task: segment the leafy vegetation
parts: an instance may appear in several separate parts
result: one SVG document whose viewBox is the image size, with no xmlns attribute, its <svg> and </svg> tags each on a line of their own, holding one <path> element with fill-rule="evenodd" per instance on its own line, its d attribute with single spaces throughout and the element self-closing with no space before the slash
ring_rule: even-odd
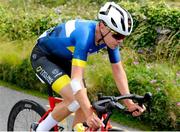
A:
<svg viewBox="0 0 180 132">
<path fill-rule="evenodd" d="M 142 116 L 139 120 L 143 120 L 147 124 L 153 123 L 151 130 L 172 130 L 178 117 L 174 117 L 174 115 L 179 115 L 179 108 L 175 106 L 178 101 L 180 97 L 179 91 L 180 77 L 175 74 L 179 71 L 179 67 L 173 67 L 168 64 L 148 63 L 130 58 L 123 60 L 124 64 L 127 74 L 129 82 L 129 86 L 132 93 L 143 94 L 148 91 L 152 92 L 154 96 L 153 97 L 152 107 L 150 115 L 147 113 Z M 100 55 L 92 57 L 88 68 L 87 79 L 89 86 L 89 95 L 93 101 L 94 93 L 102 92 L 106 95 L 118 95 L 118 91 L 115 88 L 116 86 L 111 75 L 111 71 L 109 67 L 108 61 L 106 60 L 107 56 L 100 57 Z M 122 55 L 126 54 L 130 51 L 126 50 L 122 51 Z M 92 64 L 95 60 L 99 62 L 99 64 Z M 129 56 L 137 57 L 138 55 L 133 56 L 132 52 Z M 99 70 L 103 68 L 103 70 Z"/>
<path fill-rule="evenodd" d="M 143 94 L 148 91 L 152 92 L 154 96 L 150 116 L 146 113 L 140 118 L 136 119 L 151 125 L 151 130 L 178 130 L 180 110 L 176 104 L 180 98 L 180 40 L 179 28 L 180 18 L 180 13 L 178 9 L 170 7 L 163 2 L 152 3 L 147 0 L 143 3 L 139 0 L 135 2 L 134 0 L 128 1 L 121 1 L 115 0 L 120 4 L 129 10 L 133 16 L 134 22 L 134 27 L 132 35 L 126 38 L 124 42 L 124 46 L 121 50 L 122 58 L 129 82 L 129 86 L 132 93 Z M 101 3 L 106 1 L 104 0 L 95 1 L 91 0 L 78 0 L 78 2 L 73 0 L 67 1 L 63 0 L 59 1 L 55 0 L 39 0 L 35 1 L 31 0 L 8 0 L 6 1 L 0 1 L 0 41 L 1 39 L 0 48 L 0 80 L 10 82 L 19 86 L 25 89 L 34 89 L 46 93 L 46 87 L 40 83 L 33 72 L 29 59 L 30 53 L 34 44 L 36 43 L 36 38 L 48 28 L 57 24 L 68 20 L 77 18 L 90 19 L 96 19 L 96 15 Z M 89 97 L 93 100 L 95 93 L 102 92 L 105 94 L 117 95 L 119 94 L 111 74 L 110 64 L 108 62 L 108 56 L 103 53 L 89 57 L 86 75 L 88 86 Z M 56 7 L 57 3 L 62 5 Z"/>
<path fill-rule="evenodd" d="M 134 49 L 141 50 L 145 54 L 149 56 L 154 59 L 168 59 L 172 62 L 176 62 L 176 60 L 180 58 L 180 30 L 179 26 L 180 20 L 180 13 L 177 8 L 171 8 L 166 4 L 162 2 L 157 4 L 150 2 L 145 2 L 141 5 L 134 2 L 126 2 L 123 1 L 119 2 L 122 6 L 126 8 L 132 13 L 134 21 L 134 29 L 132 35 L 126 39 L 125 44 L 129 46 Z M 80 4 L 77 2 L 72 0 L 68 2 L 64 1 L 61 2 L 65 5 L 54 8 L 49 8 L 45 6 L 48 2 L 44 1 L 44 5 L 42 1 L 33 2 L 32 0 L 27 1 L 18 1 L 10 1 L 10 4 L 5 6 L 0 4 L 0 27 L 1 29 L 0 34 L 7 36 L 9 39 L 14 40 L 18 39 L 22 40 L 30 38 L 39 35 L 47 29 L 59 23 L 66 21 L 70 19 L 80 18 L 87 19 L 96 19 L 96 16 L 99 6 L 96 2 L 82 0 L 78 0 L 82 3 Z M 17 15 L 14 15 L 14 12 L 17 12 Z M 99 3 L 103 3 L 100 0 Z M 20 8 L 16 8 L 17 5 Z"/>
</svg>

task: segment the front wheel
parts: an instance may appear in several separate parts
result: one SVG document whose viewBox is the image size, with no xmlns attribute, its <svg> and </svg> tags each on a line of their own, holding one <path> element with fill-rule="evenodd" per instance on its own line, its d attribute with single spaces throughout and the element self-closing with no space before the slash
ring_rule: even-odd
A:
<svg viewBox="0 0 180 132">
<path fill-rule="evenodd" d="M 42 106 L 35 102 L 34 101 L 25 99 L 18 102 L 14 105 L 9 115 L 8 119 L 7 130 L 10 131 L 29 131 L 31 126 L 31 123 L 36 122 L 44 115 L 46 111 Z"/>
</svg>

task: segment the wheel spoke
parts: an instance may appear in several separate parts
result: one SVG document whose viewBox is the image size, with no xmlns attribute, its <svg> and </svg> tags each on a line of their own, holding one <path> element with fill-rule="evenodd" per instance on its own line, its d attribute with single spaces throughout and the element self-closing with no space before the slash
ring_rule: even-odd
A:
<svg viewBox="0 0 180 132">
<path fill-rule="evenodd" d="M 15 121 L 14 127 L 14 131 L 25 131 L 30 130 L 31 123 L 36 122 L 40 119 L 40 115 L 39 115 L 33 110 L 29 109 L 25 109 L 20 112 L 19 113 L 16 118 Z"/>
<path fill-rule="evenodd" d="M 8 125 L 7 130 L 10 131 L 30 131 L 31 124 L 34 122 L 40 121 L 38 120 L 44 115 L 46 111 L 41 105 L 36 102 L 32 100 L 24 99 L 25 100 L 21 100 L 15 104 L 10 112 L 8 119 Z"/>
</svg>

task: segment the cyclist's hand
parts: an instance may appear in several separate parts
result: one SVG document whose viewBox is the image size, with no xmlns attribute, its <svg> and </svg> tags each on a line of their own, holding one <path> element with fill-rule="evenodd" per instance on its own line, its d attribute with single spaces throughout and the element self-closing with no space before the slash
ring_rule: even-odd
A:
<svg viewBox="0 0 180 132">
<path fill-rule="evenodd" d="M 143 106 L 139 106 L 139 105 L 135 103 L 131 103 L 131 105 L 128 105 L 128 111 L 132 112 L 132 115 L 135 116 L 140 116 L 146 109 L 144 105 Z"/>
<path fill-rule="evenodd" d="M 102 126 L 104 126 L 103 122 L 99 119 L 95 113 L 93 113 L 87 118 L 86 122 L 88 126 L 94 130 L 96 130 Z"/>
</svg>

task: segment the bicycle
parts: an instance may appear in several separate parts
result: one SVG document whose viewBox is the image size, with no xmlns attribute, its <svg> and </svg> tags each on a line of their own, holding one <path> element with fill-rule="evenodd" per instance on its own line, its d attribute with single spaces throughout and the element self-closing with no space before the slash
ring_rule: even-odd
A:
<svg viewBox="0 0 180 132">
<path fill-rule="evenodd" d="M 44 120 L 47 116 L 53 109 L 55 107 L 56 103 L 60 103 L 64 100 L 62 98 L 54 96 L 52 90 L 48 89 L 48 99 L 50 107 L 47 111 L 39 104 L 36 102 L 32 100 L 28 100 L 28 99 L 21 100 L 14 105 L 10 112 L 8 119 L 7 130 L 10 131 L 30 131 L 31 125 L 32 122 L 38 121 L 38 123 L 39 123 Z M 103 96 L 102 94 L 98 94 L 98 100 L 94 102 L 92 106 L 93 108 L 96 112 L 98 116 L 103 122 L 105 126 L 98 129 L 101 131 L 119 131 L 122 129 L 113 128 L 109 120 L 110 117 L 113 113 L 113 109 L 117 109 L 126 113 L 129 113 L 124 106 L 120 103 L 119 104 L 119 100 L 126 99 L 131 99 L 135 100 L 141 105 L 150 101 L 152 97 L 151 93 L 147 93 L 143 96 L 139 96 L 139 95 L 132 94 L 121 96 L 116 96 L 118 97 L 112 96 Z M 57 125 L 50 130 L 53 131 L 62 131 L 65 129 L 61 126 Z M 29 115 L 31 115 L 27 117 L 31 119 L 24 119 L 24 116 L 22 116 L 22 119 L 19 119 L 21 114 Z M 86 123 L 82 124 L 86 127 L 85 131 L 92 131 L 92 129 L 88 127 Z M 22 126 L 23 127 L 25 128 L 23 130 Z M 18 121 L 21 120 L 20 122 Z"/>
</svg>

